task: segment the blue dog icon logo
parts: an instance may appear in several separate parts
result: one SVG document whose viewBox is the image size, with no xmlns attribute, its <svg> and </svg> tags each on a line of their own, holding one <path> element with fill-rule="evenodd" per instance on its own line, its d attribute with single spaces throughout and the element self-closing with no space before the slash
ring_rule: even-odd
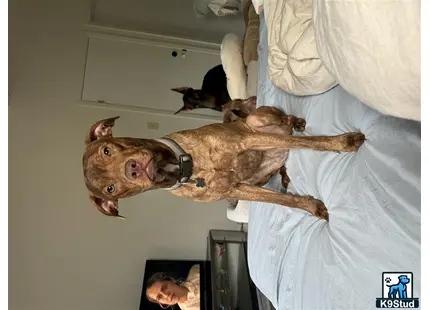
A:
<svg viewBox="0 0 430 310">
<path fill-rule="evenodd" d="M 419 308 L 419 302 L 418 298 L 414 298 L 413 293 L 413 272 L 382 272 L 382 298 L 376 298 L 376 308 Z"/>
<path fill-rule="evenodd" d="M 393 298 L 404 299 L 408 298 L 407 295 L 407 284 L 410 283 L 410 279 L 405 275 L 401 275 L 398 277 L 399 281 L 397 284 L 392 285 L 386 284 L 389 288 L 388 298 Z M 391 278 L 386 278 L 389 279 Z"/>
</svg>

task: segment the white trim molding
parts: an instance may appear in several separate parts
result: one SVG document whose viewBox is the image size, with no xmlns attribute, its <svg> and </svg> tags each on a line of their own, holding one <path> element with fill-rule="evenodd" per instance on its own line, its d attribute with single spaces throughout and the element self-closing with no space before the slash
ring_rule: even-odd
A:
<svg viewBox="0 0 430 310">
<path fill-rule="evenodd" d="M 220 44 L 181 38 L 150 33 L 103 25 L 92 22 L 85 25 L 85 29 L 86 33 L 89 38 L 100 38 L 126 42 L 142 44 L 175 49 L 184 49 L 188 51 L 192 51 L 214 55 L 220 55 L 220 50 L 221 46 Z"/>
<path fill-rule="evenodd" d="M 134 112 L 161 115 L 175 117 L 196 119 L 207 120 L 213 122 L 222 123 L 223 119 L 221 112 L 220 116 L 204 115 L 202 114 L 185 112 L 174 115 L 174 112 L 166 110 L 143 107 L 139 107 L 135 106 L 119 104 L 87 101 L 82 100 L 76 105 L 83 107 L 95 108 L 110 109 L 119 111 Z"/>
</svg>

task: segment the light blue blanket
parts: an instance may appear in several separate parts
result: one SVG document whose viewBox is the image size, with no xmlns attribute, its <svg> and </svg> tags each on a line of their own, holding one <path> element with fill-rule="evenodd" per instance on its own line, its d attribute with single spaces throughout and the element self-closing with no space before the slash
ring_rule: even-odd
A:
<svg viewBox="0 0 430 310">
<path fill-rule="evenodd" d="M 393 271 L 410 271 L 414 273 L 413 285 L 414 297 L 420 297 L 420 213 L 421 127 L 420 123 L 384 116 L 363 104 L 339 87 L 317 96 L 301 97 L 292 96 L 273 86 L 268 77 L 267 66 L 267 34 L 263 16 L 261 15 L 259 63 L 258 105 L 276 106 L 288 114 L 304 117 L 308 124 L 304 135 L 335 135 L 353 131 L 364 132 L 367 140 L 357 153 L 338 153 L 303 150 L 291 151 L 287 163 L 287 170 L 291 180 L 288 192 L 304 195 L 311 195 L 323 201 L 329 210 L 330 222 L 321 221 L 302 211 L 265 203 L 251 203 L 249 213 L 249 230 L 248 257 L 251 276 L 257 286 L 270 300 L 277 309 L 375 309 L 376 298 L 382 297 L 382 273 Z M 280 177 L 273 177 L 266 187 L 281 191 Z"/>
</svg>

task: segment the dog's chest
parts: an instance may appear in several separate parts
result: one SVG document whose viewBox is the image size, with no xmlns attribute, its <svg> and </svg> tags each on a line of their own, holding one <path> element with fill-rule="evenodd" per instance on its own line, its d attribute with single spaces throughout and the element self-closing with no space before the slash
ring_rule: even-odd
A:
<svg viewBox="0 0 430 310">
<path fill-rule="evenodd" d="M 260 166 L 263 158 L 263 152 L 250 150 L 241 152 L 225 152 L 225 150 L 214 148 L 209 149 L 204 152 L 195 152 L 192 154 L 193 160 L 193 172 L 196 176 L 205 178 L 208 181 L 215 181 L 219 179 L 227 178 L 231 185 L 244 180 L 254 173 Z"/>
<path fill-rule="evenodd" d="M 264 152 L 253 150 L 247 150 L 243 142 L 244 134 L 248 134 L 243 124 L 213 124 L 193 130 L 173 134 L 169 136 L 183 148 L 185 152 L 191 155 L 193 159 L 193 179 L 200 178 L 204 180 L 205 186 L 201 188 L 191 184 L 182 187 L 173 194 L 201 201 L 210 201 L 223 199 L 226 193 L 234 186 L 239 183 L 246 181 L 260 169 L 264 159 Z"/>
<path fill-rule="evenodd" d="M 237 154 L 231 154 L 224 152 L 221 154 L 213 151 L 204 153 L 194 152 L 191 154 L 193 158 L 193 170 L 192 179 L 202 179 L 204 182 L 204 187 L 198 187 L 193 184 L 187 184 L 173 193 L 176 195 L 192 199 L 198 201 L 212 201 L 224 199 L 227 192 L 234 186 L 250 178 L 253 174 L 257 172 L 262 162 L 263 156 L 263 152 L 255 151 L 247 151 Z"/>
</svg>

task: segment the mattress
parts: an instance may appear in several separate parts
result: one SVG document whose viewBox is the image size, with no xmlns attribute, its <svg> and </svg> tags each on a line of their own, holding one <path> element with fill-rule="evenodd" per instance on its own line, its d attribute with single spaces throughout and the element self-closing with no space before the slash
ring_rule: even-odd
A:
<svg viewBox="0 0 430 310">
<path fill-rule="evenodd" d="M 350 95 L 339 86 L 320 95 L 301 97 L 290 95 L 275 87 L 268 77 L 267 62 L 268 53 L 267 30 L 262 12 L 261 17 L 259 56 L 259 78 L 257 94 L 257 105 L 275 106 L 287 113 L 305 118 L 307 125 L 305 132 L 296 135 L 335 135 L 353 131 L 363 132 L 367 139 L 357 153 L 341 153 L 300 150 L 290 151 L 286 165 L 291 181 L 287 191 L 299 195 L 311 195 L 323 201 L 329 210 L 330 222 L 319 220 L 305 212 L 267 203 L 251 202 L 249 208 L 248 239 L 248 255 L 250 274 L 255 284 L 277 309 L 375 309 L 376 298 L 382 298 L 383 272 L 413 272 L 413 296 L 420 298 L 421 272 L 420 249 L 420 216 L 421 126 L 419 122 L 383 115 Z M 274 176 L 265 187 L 282 192 L 279 176 Z"/>
</svg>

